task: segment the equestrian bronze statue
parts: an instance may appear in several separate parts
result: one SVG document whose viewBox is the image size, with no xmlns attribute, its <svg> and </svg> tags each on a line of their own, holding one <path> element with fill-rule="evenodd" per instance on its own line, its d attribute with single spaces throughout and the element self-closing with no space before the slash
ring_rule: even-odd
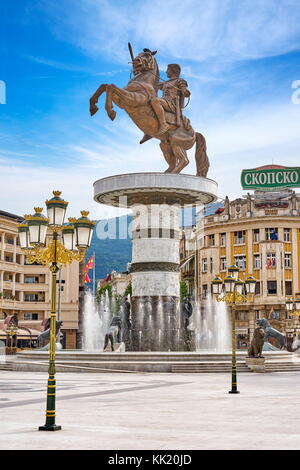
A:
<svg viewBox="0 0 300 470">
<path fill-rule="evenodd" d="M 126 86 L 122 89 L 113 84 L 102 84 L 90 99 L 90 113 L 92 117 L 98 110 L 97 103 L 102 93 L 106 91 L 106 99 L 105 108 L 111 120 L 115 120 L 116 112 L 113 108 L 113 103 L 125 111 L 144 134 L 140 142 L 142 144 L 152 138 L 160 139 L 160 147 L 168 166 L 166 173 L 180 173 L 188 164 L 187 151 L 196 143 L 195 159 L 197 171 L 196 175 L 206 177 L 209 167 L 209 162 L 206 151 L 206 144 L 204 136 L 193 129 L 188 118 L 182 114 L 185 106 L 185 100 L 190 98 L 187 81 L 180 77 L 181 70 L 179 64 L 169 64 L 167 70 L 168 81 L 160 81 L 160 74 L 155 55 L 157 51 L 151 52 L 148 48 L 134 57 L 130 43 L 129 48 L 132 61 L 132 77 Z M 159 89 L 162 93 L 161 98 L 157 94 Z"/>
</svg>

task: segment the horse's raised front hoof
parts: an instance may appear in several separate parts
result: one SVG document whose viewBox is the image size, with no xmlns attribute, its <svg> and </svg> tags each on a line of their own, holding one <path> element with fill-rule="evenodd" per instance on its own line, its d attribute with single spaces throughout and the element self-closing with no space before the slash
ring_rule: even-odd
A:
<svg viewBox="0 0 300 470">
<path fill-rule="evenodd" d="M 97 113 L 98 109 L 99 108 L 95 105 L 91 105 L 90 108 L 90 115 L 92 116 Z"/>
<path fill-rule="evenodd" d="M 109 118 L 113 121 L 115 118 L 117 113 L 115 112 L 117 111 L 112 110 L 108 112 Z"/>
</svg>

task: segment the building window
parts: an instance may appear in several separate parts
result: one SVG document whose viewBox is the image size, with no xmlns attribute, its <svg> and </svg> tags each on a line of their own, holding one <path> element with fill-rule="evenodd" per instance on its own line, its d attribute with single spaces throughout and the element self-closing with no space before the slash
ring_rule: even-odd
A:
<svg viewBox="0 0 300 470">
<path fill-rule="evenodd" d="M 260 281 L 257 281 L 255 285 L 255 295 L 260 295 L 261 293 L 261 285 Z"/>
<path fill-rule="evenodd" d="M 276 320 L 280 320 L 280 311 L 278 310 L 273 310 L 270 315 L 270 318 Z"/>
<path fill-rule="evenodd" d="M 214 258 L 210 257 L 210 273 L 213 273 L 213 259 Z"/>
<path fill-rule="evenodd" d="M 253 239 L 254 243 L 258 243 L 260 240 L 260 230 L 258 229 L 254 229 L 253 232 Z"/>
<path fill-rule="evenodd" d="M 288 296 L 292 295 L 292 281 L 285 281 L 285 295 Z"/>
<path fill-rule="evenodd" d="M 220 271 L 226 271 L 227 267 L 227 262 L 226 257 L 221 257 L 220 260 Z"/>
<path fill-rule="evenodd" d="M 208 289 L 207 284 L 206 284 L 202 286 L 202 294 L 203 298 L 206 298 L 207 296 Z"/>
<path fill-rule="evenodd" d="M 215 246 L 215 236 L 216 235 L 212 234 L 208 236 L 208 240 L 209 246 Z"/>
<path fill-rule="evenodd" d="M 278 228 L 266 228 L 265 231 L 266 236 L 266 240 L 278 240 Z"/>
<path fill-rule="evenodd" d="M 247 321 L 248 319 L 248 313 L 244 311 L 238 311 L 236 315 L 236 319 L 239 321 Z"/>
<path fill-rule="evenodd" d="M 38 317 L 38 313 L 24 313 L 24 320 L 36 320 L 40 319 Z"/>
<path fill-rule="evenodd" d="M 234 256 L 234 264 L 236 264 L 240 269 L 245 270 L 246 268 L 246 256 L 244 255 Z"/>
<path fill-rule="evenodd" d="M 38 276 L 27 276 L 29 277 L 24 277 L 24 283 L 38 283 L 39 281 L 39 280 Z"/>
<path fill-rule="evenodd" d="M 290 242 L 291 240 L 291 230 L 288 228 L 284 228 L 284 242 Z"/>
<path fill-rule="evenodd" d="M 220 236 L 220 246 L 226 246 L 226 233 L 221 233 Z"/>
<path fill-rule="evenodd" d="M 245 244 L 246 236 L 246 232 L 244 231 L 236 231 L 238 232 L 234 232 L 234 244 Z"/>
<path fill-rule="evenodd" d="M 255 310 L 255 318 L 256 320 L 260 319 L 260 311 L 259 310 Z"/>
<path fill-rule="evenodd" d="M 267 289 L 268 295 L 277 295 L 277 281 L 267 281 Z"/>
<path fill-rule="evenodd" d="M 203 258 L 202 261 L 202 272 L 207 272 L 207 258 Z"/>
<path fill-rule="evenodd" d="M 292 268 L 292 255 L 289 253 L 285 253 L 284 256 L 284 267 L 287 268 Z"/>
<path fill-rule="evenodd" d="M 261 269 L 261 255 L 259 254 L 255 254 L 254 257 L 254 269 Z"/>
<path fill-rule="evenodd" d="M 276 253 L 272 253 L 267 253 L 266 262 L 266 267 L 267 269 L 271 268 L 275 268 L 276 266 Z"/>
<path fill-rule="evenodd" d="M 38 302 L 36 301 L 40 300 L 38 298 L 38 294 L 30 294 L 26 293 L 25 295 L 24 293 L 24 301 Z"/>
</svg>

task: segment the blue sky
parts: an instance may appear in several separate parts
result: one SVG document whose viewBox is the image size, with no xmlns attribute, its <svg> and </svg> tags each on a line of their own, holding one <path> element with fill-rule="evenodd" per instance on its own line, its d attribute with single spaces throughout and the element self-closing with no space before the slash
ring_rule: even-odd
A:
<svg viewBox="0 0 300 470">
<path fill-rule="evenodd" d="M 94 202 L 92 184 L 96 179 L 113 174 L 143 171 L 164 171 L 166 166 L 155 139 L 141 146 L 137 144 L 142 134 L 121 110 L 117 109 L 117 116 L 113 124 L 104 111 L 104 98 L 100 99 L 99 111 L 92 119 L 89 115 L 89 98 L 102 82 L 125 86 L 129 79 L 130 68 L 127 41 L 131 42 L 136 53 L 143 48 L 158 49 L 157 57 L 164 79 L 166 64 L 176 62 L 182 66 L 182 75 L 188 81 L 192 96 L 186 112 L 194 128 L 205 135 L 211 162 L 209 176 L 219 182 L 219 195 L 233 197 L 242 194 L 239 181 L 241 169 L 272 163 L 297 166 L 299 162 L 300 134 L 300 106 L 291 102 L 293 80 L 300 80 L 300 4 L 298 0 L 168 0 L 59 0 L 0 0 L 0 80 L 5 81 L 7 89 L 6 105 L 0 104 L 0 187 L 1 209 L 21 214 L 27 213 L 31 207 L 47 198 L 52 189 L 61 189 L 66 199 L 71 201 L 69 215 L 77 215 L 80 208 L 89 208 L 93 217 L 101 218 L 116 214 L 116 210 L 104 208 Z M 184 172 L 195 174 L 193 148 L 189 153 L 190 163 Z"/>
</svg>

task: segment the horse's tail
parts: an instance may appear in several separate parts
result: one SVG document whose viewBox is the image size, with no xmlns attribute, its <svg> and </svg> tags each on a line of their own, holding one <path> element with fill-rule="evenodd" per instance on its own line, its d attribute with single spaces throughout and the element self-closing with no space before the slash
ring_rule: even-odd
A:
<svg viewBox="0 0 300 470">
<path fill-rule="evenodd" d="M 208 172 L 209 166 L 210 166 L 209 161 L 206 150 L 207 150 L 206 146 L 206 142 L 204 136 L 200 133 L 196 132 L 196 148 L 195 155 L 196 167 L 197 171 L 196 176 L 206 177 Z"/>
</svg>

